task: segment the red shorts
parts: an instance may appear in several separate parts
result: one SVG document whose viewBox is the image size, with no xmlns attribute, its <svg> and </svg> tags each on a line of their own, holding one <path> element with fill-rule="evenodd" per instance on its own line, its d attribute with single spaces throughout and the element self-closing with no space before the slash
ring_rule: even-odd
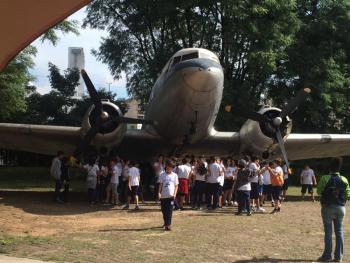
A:
<svg viewBox="0 0 350 263">
<path fill-rule="evenodd" d="M 187 195 L 189 190 L 189 180 L 185 178 L 179 178 L 178 194 L 182 194 Z"/>
</svg>

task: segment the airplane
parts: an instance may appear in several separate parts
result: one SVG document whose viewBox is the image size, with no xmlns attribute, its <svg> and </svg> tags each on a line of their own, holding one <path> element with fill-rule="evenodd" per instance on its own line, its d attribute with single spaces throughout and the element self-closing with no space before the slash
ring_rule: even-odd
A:
<svg viewBox="0 0 350 263">
<path fill-rule="evenodd" d="M 93 84 L 84 69 L 81 73 L 94 104 L 87 111 L 82 121 L 81 127 L 74 127 L 0 123 L 0 148 L 54 155 L 58 150 L 62 150 L 66 153 L 78 156 L 91 145 L 97 148 L 105 147 L 109 150 L 116 148 L 118 155 L 126 158 L 139 159 L 148 159 L 161 154 L 170 155 L 178 153 L 187 153 L 196 155 L 239 156 L 245 154 L 254 154 L 270 159 L 282 156 L 285 161 L 303 159 L 350 155 L 350 134 L 292 134 L 292 120 L 287 116 L 299 106 L 311 91 L 308 87 L 299 91 L 293 99 L 282 109 L 267 105 L 263 106 L 258 112 L 244 112 L 248 119 L 238 132 L 221 132 L 215 130 L 214 125 L 222 98 L 224 74 L 218 58 L 213 52 L 202 48 L 186 48 L 175 53 L 165 65 L 153 87 L 145 114 L 145 119 L 124 118 L 118 106 L 100 98 Z M 126 130 L 126 123 L 142 123 L 142 130 Z M 232 106 L 227 104 L 226 111 L 231 112 Z"/>
</svg>

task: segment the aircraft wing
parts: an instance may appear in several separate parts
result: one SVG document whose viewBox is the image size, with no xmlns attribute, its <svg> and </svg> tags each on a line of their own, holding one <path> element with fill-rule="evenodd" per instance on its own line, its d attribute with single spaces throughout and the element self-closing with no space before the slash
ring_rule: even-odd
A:
<svg viewBox="0 0 350 263">
<path fill-rule="evenodd" d="M 350 155 L 350 134 L 290 134 L 285 142 L 285 145 L 288 156 L 288 159 L 293 160 L 307 159 L 314 158 L 320 158 L 341 156 L 345 156 Z M 275 155 L 280 155 L 279 148 Z"/>
<path fill-rule="evenodd" d="M 91 0 L 2 0 L 0 3 L 0 34 L 2 41 L 0 41 L 0 72 L 4 69 L 11 59 L 12 59 L 23 49 L 43 33 L 64 19 L 84 6 L 91 2 Z"/>
<path fill-rule="evenodd" d="M 80 139 L 80 127 L 71 127 L 57 126 L 39 125 L 17 124 L 0 123 L 0 148 L 15 150 L 32 152 L 50 155 L 55 155 L 59 149 L 67 153 L 72 153 Z"/>
<path fill-rule="evenodd" d="M 49 155 L 55 155 L 59 149 L 68 154 L 73 154 L 81 138 L 81 127 L 75 127 L 42 125 L 19 124 L 5 123 L 0 123 L 0 149 L 6 149 L 31 152 Z M 128 130 L 124 135 L 122 142 L 117 148 L 120 155 L 124 157 L 135 159 L 156 156 L 162 151 L 167 152 L 170 148 L 161 137 L 152 133 L 142 130 Z"/>
</svg>

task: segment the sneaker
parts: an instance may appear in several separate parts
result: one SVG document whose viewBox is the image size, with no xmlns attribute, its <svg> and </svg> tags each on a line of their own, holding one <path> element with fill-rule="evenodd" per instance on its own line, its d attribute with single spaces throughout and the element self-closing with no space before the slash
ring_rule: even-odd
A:
<svg viewBox="0 0 350 263">
<path fill-rule="evenodd" d="M 171 231 L 171 227 L 169 226 L 165 226 L 164 229 L 166 231 Z"/>
<path fill-rule="evenodd" d="M 140 210 L 140 206 L 139 208 L 138 204 L 135 208 L 135 210 Z"/>
<path fill-rule="evenodd" d="M 247 216 L 251 216 L 252 214 L 251 210 L 250 212 L 247 213 Z"/>
<path fill-rule="evenodd" d="M 233 204 L 234 206 L 238 206 L 238 202 L 235 201 Z"/>
<path fill-rule="evenodd" d="M 276 214 L 278 212 L 277 209 L 273 209 L 273 211 L 269 214 Z"/>
<path fill-rule="evenodd" d="M 332 262 L 332 258 L 327 258 L 322 256 L 318 258 L 317 261 L 318 262 Z"/>
<path fill-rule="evenodd" d="M 265 211 L 265 209 L 261 207 L 260 207 L 255 211 L 257 212 L 264 213 Z"/>
<path fill-rule="evenodd" d="M 333 259 L 332 263 L 333 262 L 342 262 L 342 259 Z"/>
<path fill-rule="evenodd" d="M 251 211 L 256 212 L 256 208 L 255 207 L 251 207 Z"/>
</svg>

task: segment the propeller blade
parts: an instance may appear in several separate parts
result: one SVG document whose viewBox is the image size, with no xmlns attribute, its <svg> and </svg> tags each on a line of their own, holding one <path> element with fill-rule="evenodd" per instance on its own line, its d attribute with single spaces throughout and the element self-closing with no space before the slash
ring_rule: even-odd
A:
<svg viewBox="0 0 350 263">
<path fill-rule="evenodd" d="M 81 73 L 89 94 L 95 106 L 95 107 L 98 111 L 102 111 L 102 102 L 100 97 L 98 93 L 88 75 L 84 69 L 83 70 L 82 68 Z"/>
<path fill-rule="evenodd" d="M 101 117 L 97 117 L 96 120 L 95 125 L 91 127 L 85 135 L 80 141 L 75 151 L 74 152 L 73 156 L 77 158 L 89 145 L 93 139 L 99 131 L 102 121 Z"/>
<path fill-rule="evenodd" d="M 282 119 L 284 118 L 294 111 L 307 97 L 311 92 L 311 89 L 307 87 L 306 88 L 299 90 L 297 94 L 282 110 L 280 114 L 280 116 Z"/>
<path fill-rule="evenodd" d="M 138 124 L 149 124 L 154 125 L 157 123 L 151 120 L 143 119 L 131 118 L 125 117 L 115 116 L 114 115 L 113 120 L 119 123 L 123 123 Z"/>
<path fill-rule="evenodd" d="M 289 164 L 287 155 L 283 139 L 279 128 L 277 128 L 276 133 L 277 140 L 282 154 L 283 158 L 288 169 L 289 169 Z"/>
</svg>

